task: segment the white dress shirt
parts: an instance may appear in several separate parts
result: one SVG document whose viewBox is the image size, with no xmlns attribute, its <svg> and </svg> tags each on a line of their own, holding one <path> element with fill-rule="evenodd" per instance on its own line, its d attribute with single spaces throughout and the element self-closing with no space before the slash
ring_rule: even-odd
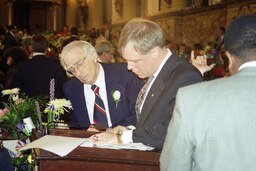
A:
<svg viewBox="0 0 256 171">
<path fill-rule="evenodd" d="M 250 67 L 256 67 L 256 61 L 249 61 L 251 62 L 247 62 L 243 64 L 239 67 L 238 71 L 242 70 L 243 68 Z"/>
<path fill-rule="evenodd" d="M 110 127 L 112 126 L 112 122 L 111 122 L 109 109 L 108 104 L 107 94 L 106 89 L 105 76 L 104 71 L 100 63 L 99 66 L 99 74 L 97 79 L 95 83 L 93 83 L 99 87 L 99 93 L 103 101 L 105 107 L 107 118 L 109 128 Z M 88 111 L 89 119 L 91 124 L 94 124 L 93 117 L 94 109 L 95 95 L 92 89 L 90 84 L 84 84 L 84 90 L 86 105 Z"/>
</svg>

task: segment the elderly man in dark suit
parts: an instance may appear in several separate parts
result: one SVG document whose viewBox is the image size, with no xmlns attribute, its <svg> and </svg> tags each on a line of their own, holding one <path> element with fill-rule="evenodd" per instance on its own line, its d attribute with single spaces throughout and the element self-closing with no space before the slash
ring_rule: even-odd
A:
<svg viewBox="0 0 256 171">
<path fill-rule="evenodd" d="M 33 51 L 33 55 L 32 59 L 19 64 L 17 70 L 17 74 L 14 75 L 12 87 L 19 87 L 23 93 L 24 92 L 30 96 L 46 95 L 49 96 L 50 90 L 50 82 L 52 85 L 55 89 L 54 93 L 54 97 L 59 98 L 64 97 L 63 89 L 63 85 L 67 80 L 65 72 L 58 61 L 54 59 L 45 56 L 45 52 L 48 46 L 48 42 L 46 38 L 42 35 L 37 35 L 32 38 L 31 44 Z"/>
<path fill-rule="evenodd" d="M 71 101 L 73 109 L 70 114 L 70 128 L 87 129 L 90 131 L 97 131 L 99 124 L 101 128 L 111 127 L 119 125 L 129 126 L 127 125 L 134 125 L 136 120 L 135 111 L 135 104 L 138 93 L 143 85 L 143 81 L 138 78 L 131 72 L 127 70 L 127 64 L 104 64 L 98 62 L 98 56 L 93 46 L 87 42 L 83 41 L 74 41 L 63 48 L 61 55 L 61 63 L 68 73 L 74 76 L 73 78 L 64 85 L 64 89 L 65 97 Z M 99 120 L 98 114 L 99 114 L 98 110 L 99 106 L 101 114 Z M 98 87 L 97 90 L 91 89 L 94 85 Z M 95 101 L 101 99 L 101 104 Z M 98 89 L 99 91 L 97 95 L 94 94 Z"/>
<path fill-rule="evenodd" d="M 115 128 L 106 133 L 102 133 L 91 137 L 93 141 L 96 145 L 122 143 L 141 142 L 146 145 L 154 147 L 158 149 L 162 149 L 166 134 L 168 125 L 172 115 L 177 90 L 181 87 L 202 81 L 202 76 L 198 70 L 185 60 L 179 58 L 168 49 L 164 47 L 165 41 L 162 29 L 155 23 L 151 21 L 140 19 L 134 19 L 127 23 L 122 30 L 119 41 L 119 49 L 128 63 L 128 69 L 135 73 L 139 78 L 149 78 L 142 90 L 139 94 L 136 105 L 137 122 L 136 129 L 131 130 L 121 126 Z"/>
</svg>

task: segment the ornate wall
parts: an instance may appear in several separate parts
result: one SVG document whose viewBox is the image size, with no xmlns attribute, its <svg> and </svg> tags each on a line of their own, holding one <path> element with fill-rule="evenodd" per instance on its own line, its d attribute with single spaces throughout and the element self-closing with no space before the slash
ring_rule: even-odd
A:
<svg viewBox="0 0 256 171">
<path fill-rule="evenodd" d="M 102 30 L 107 24 L 112 30 L 112 34 L 115 42 L 117 41 L 121 29 L 124 24 L 132 18 L 139 17 L 150 19 L 156 22 L 163 28 L 166 38 L 179 44 L 184 43 L 192 47 L 194 43 L 198 43 L 199 42 L 205 44 L 214 39 L 216 30 L 221 26 L 227 26 L 236 16 L 251 13 L 256 13 L 256 0 L 245 0 L 241 1 L 235 0 L 185 0 L 24 0 L 24 2 L 45 2 L 60 1 L 61 3 L 56 11 L 56 31 L 61 30 L 64 24 L 71 26 L 77 26 L 82 31 L 87 31 L 94 27 Z M 10 0 L 0 0 L 0 25 L 8 24 L 8 13 L 6 1 L 12 1 L 16 4 L 16 1 Z M 46 11 L 46 29 L 51 30 L 55 29 L 54 22 L 53 11 L 51 5 L 53 3 L 48 3 L 49 7 Z M 202 4 L 202 2 L 207 2 L 208 4 Z"/>
<path fill-rule="evenodd" d="M 166 38 L 178 44 L 184 43 L 189 46 L 193 48 L 194 43 L 199 43 L 206 44 L 210 41 L 215 40 L 217 30 L 222 26 L 227 27 L 234 17 L 245 14 L 256 13 L 256 0 L 238 1 L 227 1 L 221 2 L 220 0 L 216 1 L 211 1 L 211 5 L 209 6 L 200 7 L 200 3 L 196 0 L 193 0 L 194 4 L 186 0 L 172 0 L 172 4 L 167 7 L 163 8 L 164 7 L 158 8 L 164 3 L 161 1 L 164 1 L 166 6 L 166 0 L 159 1 L 153 1 L 157 3 L 148 3 L 145 0 L 140 2 L 146 2 L 142 5 L 135 7 L 141 9 L 141 17 L 153 20 L 157 23 L 163 28 Z M 113 33 L 118 33 L 123 25 L 128 21 L 124 20 L 121 20 L 118 22 L 112 23 Z M 124 13 L 124 19 L 127 13 Z"/>
</svg>

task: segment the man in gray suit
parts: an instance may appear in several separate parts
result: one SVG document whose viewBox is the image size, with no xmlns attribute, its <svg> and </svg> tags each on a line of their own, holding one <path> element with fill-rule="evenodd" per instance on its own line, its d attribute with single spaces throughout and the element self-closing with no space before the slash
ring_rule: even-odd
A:
<svg viewBox="0 0 256 171">
<path fill-rule="evenodd" d="M 249 15 L 236 18 L 231 24 L 226 31 L 224 42 L 227 57 L 230 59 L 229 68 L 233 76 L 190 86 L 180 89 L 178 92 L 172 120 L 169 125 L 167 134 L 160 160 L 161 171 L 188 171 L 192 170 L 201 171 L 251 171 L 256 169 L 256 114 L 255 110 L 256 102 L 255 98 L 256 96 L 256 15 Z"/>
<path fill-rule="evenodd" d="M 137 119 L 136 128 L 126 127 L 119 126 L 109 131 L 111 133 L 104 133 L 93 136 L 92 139 L 96 145 L 107 144 L 112 144 L 121 143 L 141 142 L 142 143 L 156 148 L 157 149 L 162 149 L 167 130 L 168 125 L 171 118 L 176 96 L 177 90 L 181 87 L 202 81 L 202 77 L 199 71 L 193 66 L 185 60 L 179 58 L 173 53 L 165 47 L 165 41 L 163 32 L 159 25 L 151 21 L 142 19 L 134 19 L 127 23 L 122 30 L 119 41 L 119 49 L 126 60 L 128 64 L 128 69 L 135 73 L 139 77 L 143 79 L 148 78 L 151 82 L 148 81 L 142 89 L 138 96 L 136 104 L 136 111 Z"/>
</svg>

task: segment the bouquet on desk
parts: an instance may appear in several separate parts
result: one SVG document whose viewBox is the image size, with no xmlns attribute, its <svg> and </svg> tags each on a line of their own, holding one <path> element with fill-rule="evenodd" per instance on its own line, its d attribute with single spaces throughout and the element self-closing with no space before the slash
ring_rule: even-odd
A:
<svg viewBox="0 0 256 171">
<path fill-rule="evenodd" d="M 73 109 L 69 100 L 63 99 L 54 99 L 53 89 L 51 99 L 47 105 L 46 101 L 46 97 L 39 96 L 32 98 L 19 93 L 20 89 L 15 88 L 11 89 L 3 90 L 2 93 L 3 97 L 7 99 L 3 104 L 4 108 L 0 110 L 0 133 L 1 139 L 17 139 L 18 141 L 16 148 L 16 152 L 17 151 L 26 144 L 30 142 L 29 138 L 31 135 L 32 129 L 35 128 L 40 129 L 43 125 L 50 128 L 55 124 L 52 124 L 59 121 L 60 114 L 64 114 L 64 111 L 68 109 Z M 31 150 L 27 150 L 16 154 L 12 156 L 12 161 L 14 166 L 20 170 L 32 170 L 31 161 L 32 163 Z M 41 121 L 44 120 L 41 115 L 40 108 L 45 107 L 46 105 L 44 112 L 48 114 L 47 121 L 45 122 Z"/>
<path fill-rule="evenodd" d="M 29 137 L 33 128 L 35 128 L 35 123 L 37 126 L 41 124 L 40 121 L 38 114 L 37 115 L 36 103 L 43 103 L 43 97 L 37 97 L 31 98 L 24 95 L 20 95 L 19 93 L 20 89 L 16 88 L 12 89 L 3 90 L 2 93 L 3 97 L 8 96 L 7 102 L 3 102 L 4 109 L 0 109 L 0 117 L 1 125 L 4 125 L 8 130 L 8 136 L 11 136 L 12 138 L 16 138 L 20 139 L 24 137 Z M 4 138 L 6 137 L 1 137 Z"/>
<path fill-rule="evenodd" d="M 37 104 L 44 103 L 44 97 L 37 97 L 31 98 L 19 93 L 20 89 L 15 88 L 13 89 L 7 89 L 2 91 L 3 98 L 6 98 L 3 104 L 4 109 L 0 109 L 0 121 L 1 135 L 1 139 L 14 139 L 18 140 L 17 147 L 16 145 L 16 150 L 25 145 L 29 140 L 32 130 L 35 126 L 40 127 L 41 123 L 39 117 L 37 113 Z M 12 153 L 12 164 L 19 170 L 31 170 L 31 151 L 30 150 L 20 153 Z"/>
</svg>

